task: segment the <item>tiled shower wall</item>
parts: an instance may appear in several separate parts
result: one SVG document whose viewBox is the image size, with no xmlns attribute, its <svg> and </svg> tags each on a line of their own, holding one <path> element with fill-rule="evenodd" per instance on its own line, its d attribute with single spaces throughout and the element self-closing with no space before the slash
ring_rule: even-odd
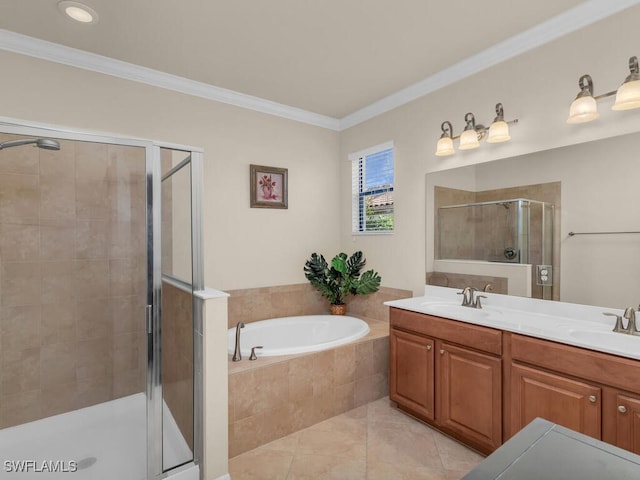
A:
<svg viewBox="0 0 640 480">
<path fill-rule="evenodd" d="M 61 151 L 48 151 L 29 146 L 16 147 L 0 151 L 0 427 L 11 426 L 143 391 L 145 383 L 144 298 L 145 290 L 145 149 L 61 140 Z M 19 137 L 0 134 L 0 142 Z"/>
</svg>

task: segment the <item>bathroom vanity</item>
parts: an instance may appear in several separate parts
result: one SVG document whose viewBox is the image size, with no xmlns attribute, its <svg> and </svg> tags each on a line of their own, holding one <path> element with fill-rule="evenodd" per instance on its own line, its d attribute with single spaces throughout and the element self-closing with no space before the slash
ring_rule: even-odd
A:
<svg viewBox="0 0 640 480">
<path fill-rule="evenodd" d="M 390 302 L 390 398 L 399 408 L 484 453 L 491 453 L 538 416 L 570 429 L 636 453 L 640 453 L 640 337 L 611 332 L 614 320 L 601 314 L 610 309 L 488 294 L 482 310 L 462 306 L 456 289 L 428 286 L 425 296 Z"/>
</svg>

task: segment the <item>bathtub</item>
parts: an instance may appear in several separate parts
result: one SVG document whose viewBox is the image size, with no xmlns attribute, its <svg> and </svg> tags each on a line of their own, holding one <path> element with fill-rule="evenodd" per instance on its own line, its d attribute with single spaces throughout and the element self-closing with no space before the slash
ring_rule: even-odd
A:
<svg viewBox="0 0 640 480">
<path fill-rule="evenodd" d="M 319 351 L 346 344 L 365 336 L 370 330 L 367 323 L 355 317 L 336 315 L 308 315 L 277 318 L 248 323 L 241 330 L 241 352 L 243 356 L 249 356 L 253 346 L 263 346 L 263 349 L 256 349 L 256 356 L 274 356 Z M 236 329 L 232 328 L 228 330 L 228 354 L 234 354 Z"/>
</svg>

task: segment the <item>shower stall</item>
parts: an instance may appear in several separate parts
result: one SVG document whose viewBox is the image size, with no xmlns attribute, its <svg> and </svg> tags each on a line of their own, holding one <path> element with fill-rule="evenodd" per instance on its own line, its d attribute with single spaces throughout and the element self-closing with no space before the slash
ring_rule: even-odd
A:
<svg viewBox="0 0 640 480">
<path fill-rule="evenodd" d="M 435 238 L 436 259 L 461 260 L 526 264 L 532 264 L 532 297 L 551 299 L 553 283 L 553 266 L 554 204 L 523 198 L 440 206 L 437 210 L 437 234 Z"/>
<path fill-rule="evenodd" d="M 0 132 L 0 173 L 0 478 L 112 479 L 138 480 L 163 478 L 180 472 L 181 478 L 197 478 L 201 455 L 202 376 L 201 307 L 192 292 L 203 289 L 200 200 L 202 171 L 202 153 L 194 148 L 2 123 Z"/>
</svg>

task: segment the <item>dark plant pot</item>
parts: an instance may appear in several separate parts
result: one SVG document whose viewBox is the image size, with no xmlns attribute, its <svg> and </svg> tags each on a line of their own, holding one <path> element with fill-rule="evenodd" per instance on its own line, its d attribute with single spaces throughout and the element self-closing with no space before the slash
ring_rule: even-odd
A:
<svg viewBox="0 0 640 480">
<path fill-rule="evenodd" d="M 330 311 L 332 315 L 345 315 L 346 311 L 346 305 L 332 305 L 334 304 L 330 305 Z"/>
</svg>

